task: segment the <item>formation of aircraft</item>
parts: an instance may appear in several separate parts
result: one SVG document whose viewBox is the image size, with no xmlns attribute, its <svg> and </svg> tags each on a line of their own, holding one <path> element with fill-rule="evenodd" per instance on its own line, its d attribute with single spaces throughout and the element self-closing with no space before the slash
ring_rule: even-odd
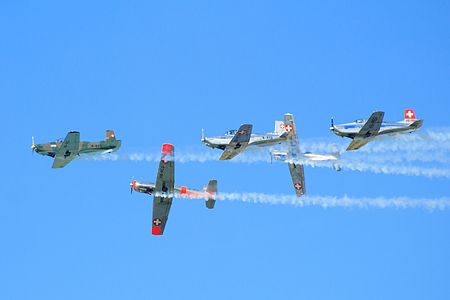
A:
<svg viewBox="0 0 450 300">
<path fill-rule="evenodd" d="M 357 150 L 378 136 L 388 134 L 410 133 L 415 131 L 422 126 L 424 119 L 417 119 L 414 110 L 410 109 L 406 109 L 404 112 L 404 120 L 397 122 L 383 122 L 384 112 L 380 111 L 375 112 L 370 116 L 368 120 L 360 119 L 354 122 L 337 125 L 335 126 L 332 118 L 330 130 L 338 136 L 351 138 L 353 140 L 349 145 L 346 150 Z"/>
<path fill-rule="evenodd" d="M 242 124 L 238 130 L 229 130 L 224 135 L 209 137 L 205 137 L 204 130 L 202 130 L 202 143 L 211 148 L 217 148 L 224 151 L 219 160 L 228 160 L 233 158 L 243 151 L 249 146 L 257 146 L 261 147 L 279 144 L 286 141 L 292 128 L 288 124 L 287 128 L 282 121 L 275 121 L 275 127 L 274 132 L 263 134 L 252 133 L 253 124 Z"/>
<path fill-rule="evenodd" d="M 58 140 L 54 142 L 39 144 L 35 144 L 34 137 L 32 137 L 32 144 L 31 149 L 36 153 L 54 158 L 52 168 L 63 168 L 77 156 L 81 154 L 94 153 L 100 153 L 102 154 L 117 151 L 121 145 L 121 140 L 116 140 L 114 130 L 107 130 L 105 140 L 98 142 L 80 142 L 80 133 L 76 131 L 70 131 L 65 138 L 64 141 Z"/>
<path fill-rule="evenodd" d="M 209 147 L 224 150 L 219 160 L 230 160 L 242 152 L 249 146 L 265 147 L 283 143 L 287 146 L 287 150 L 270 150 L 271 158 L 278 161 L 287 162 L 296 196 L 301 197 L 306 193 L 304 169 L 303 162 L 308 161 L 326 161 L 331 162 L 335 170 L 340 171 L 340 153 L 318 154 L 307 152 L 302 154 L 293 114 L 286 113 L 283 121 L 275 121 L 275 131 L 265 134 L 252 134 L 253 124 L 242 124 L 238 130 L 231 130 L 221 136 L 206 137 L 202 129 L 202 143 Z M 203 198 L 208 209 L 214 208 L 217 194 L 217 180 L 210 180 L 207 186 L 202 190 L 189 189 L 185 186 L 175 187 L 174 160 L 174 146 L 170 144 L 163 144 L 161 157 L 155 183 L 147 183 L 134 180 L 130 183 L 131 192 L 135 191 L 154 196 L 153 206 L 152 235 L 163 235 L 168 218 L 173 198 L 178 197 Z M 380 111 L 375 112 L 366 120 L 360 120 L 350 123 L 335 125 L 332 118 L 330 130 L 338 136 L 351 138 L 352 141 L 346 150 L 357 150 L 380 135 L 388 135 L 413 132 L 422 126 L 424 119 L 417 119 L 413 109 L 407 109 L 404 113 L 404 120 L 397 122 L 383 122 L 384 112 Z M 45 156 L 54 157 L 52 168 L 63 168 L 78 155 L 88 153 L 108 153 L 119 150 L 122 141 L 116 140 L 114 131 L 107 129 L 105 140 L 98 142 L 80 142 L 80 133 L 76 131 L 70 131 L 64 140 L 36 145 L 33 136 L 31 150 Z"/>
<path fill-rule="evenodd" d="M 163 235 L 168 218 L 172 202 L 173 197 L 182 197 L 205 198 L 205 203 L 207 208 L 210 209 L 214 208 L 215 202 L 215 196 L 217 192 L 217 180 L 210 180 L 207 187 L 203 191 L 190 189 L 185 186 L 175 187 L 174 160 L 174 146 L 171 144 L 162 144 L 162 153 L 156 179 L 156 183 L 144 183 L 134 180 L 130 183 L 131 191 L 134 190 L 141 193 L 145 193 L 150 195 L 154 194 L 153 206 L 152 229 L 152 235 Z"/>
</svg>

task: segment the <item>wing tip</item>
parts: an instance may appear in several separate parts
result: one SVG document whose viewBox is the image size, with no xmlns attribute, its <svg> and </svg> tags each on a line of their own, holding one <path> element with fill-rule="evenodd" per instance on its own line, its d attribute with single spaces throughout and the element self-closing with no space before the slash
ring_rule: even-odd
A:
<svg viewBox="0 0 450 300">
<path fill-rule="evenodd" d="M 167 154 L 172 154 L 174 149 L 174 145 L 172 144 L 166 143 L 162 145 L 162 153 Z"/>
<path fill-rule="evenodd" d="M 156 226 L 152 226 L 152 235 L 162 235 L 163 233 L 161 227 Z"/>
</svg>

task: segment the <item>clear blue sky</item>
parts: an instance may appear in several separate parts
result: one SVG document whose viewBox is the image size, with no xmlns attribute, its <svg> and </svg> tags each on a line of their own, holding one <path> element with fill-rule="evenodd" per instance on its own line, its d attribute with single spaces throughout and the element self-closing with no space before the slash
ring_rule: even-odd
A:
<svg viewBox="0 0 450 300">
<path fill-rule="evenodd" d="M 164 237 L 150 235 L 152 198 L 139 194 L 128 194 L 131 177 L 154 181 L 157 164 L 148 162 L 79 160 L 60 170 L 51 170 L 51 159 L 30 153 L 31 135 L 41 143 L 64 137 L 68 130 L 80 130 L 83 141 L 103 139 L 105 129 L 114 129 L 123 142 L 122 153 L 158 149 L 163 142 L 174 142 L 176 149 L 200 146 L 201 127 L 214 135 L 249 121 L 257 131 L 268 131 L 286 111 L 295 114 L 300 138 L 331 137 L 328 127 L 331 114 L 342 122 L 365 116 L 376 110 L 385 110 L 387 120 L 401 120 L 404 108 L 412 107 L 428 128 L 450 126 L 450 3 L 444 1 L 286 1 L 74 1 L 3 1 L 0 5 L 0 124 L 2 128 L 0 218 L 0 299 L 354 299 L 450 299 L 450 210 L 438 211 L 383 209 L 301 208 L 221 201 L 212 212 L 200 201 L 174 201 Z M 450 197 L 449 179 L 437 179 L 306 168 L 309 194 L 364 197 Z M 285 164 L 244 164 L 214 162 L 176 164 L 176 183 L 201 188 L 211 178 L 218 178 L 220 191 L 292 194 L 292 188 Z"/>
</svg>

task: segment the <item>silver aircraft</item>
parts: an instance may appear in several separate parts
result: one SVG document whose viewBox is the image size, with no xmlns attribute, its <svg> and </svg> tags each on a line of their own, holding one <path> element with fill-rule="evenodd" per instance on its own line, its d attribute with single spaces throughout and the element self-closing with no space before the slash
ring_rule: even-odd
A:
<svg viewBox="0 0 450 300">
<path fill-rule="evenodd" d="M 422 126 L 424 119 L 417 119 L 414 110 L 410 109 L 406 109 L 404 112 L 404 120 L 397 122 L 383 122 L 384 112 L 381 111 L 375 112 L 370 116 L 368 120 L 359 119 L 354 122 L 337 125 L 334 125 L 333 119 L 331 119 L 331 125 L 330 130 L 338 136 L 351 138 L 353 141 L 349 145 L 346 150 L 355 150 L 360 148 L 378 136 L 386 134 L 390 135 L 402 133 L 410 133 L 415 131 Z"/>
<path fill-rule="evenodd" d="M 311 152 L 302 153 L 299 146 L 299 142 L 293 115 L 291 114 L 284 114 L 284 121 L 285 127 L 290 127 L 290 134 L 287 140 L 287 145 L 288 147 L 287 151 L 273 150 L 271 152 L 271 158 L 275 160 L 283 161 L 287 162 L 296 194 L 299 197 L 306 193 L 305 183 L 304 168 L 302 162 L 307 161 L 332 161 L 334 169 L 338 171 L 342 170 L 339 164 L 340 157 L 339 153 L 326 155 L 317 154 L 309 153 Z"/>
<path fill-rule="evenodd" d="M 238 130 L 229 130 L 224 135 L 209 137 L 205 137 L 204 131 L 202 128 L 202 143 L 209 147 L 220 149 L 224 151 L 219 160 L 229 160 L 236 156 L 249 146 L 260 146 L 258 147 L 269 146 L 279 144 L 287 140 L 293 129 L 291 125 L 286 125 L 281 121 L 275 121 L 275 125 L 274 132 L 263 134 L 252 133 L 252 124 L 242 124 Z"/>
</svg>

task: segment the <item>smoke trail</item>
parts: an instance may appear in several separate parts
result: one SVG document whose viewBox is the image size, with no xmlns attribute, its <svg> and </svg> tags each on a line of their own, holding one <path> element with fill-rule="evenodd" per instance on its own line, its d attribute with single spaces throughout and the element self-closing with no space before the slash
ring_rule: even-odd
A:
<svg viewBox="0 0 450 300">
<path fill-rule="evenodd" d="M 375 138 L 375 140 L 357 151 L 359 152 L 374 153 L 392 151 L 415 152 L 427 152 L 435 150 L 446 151 L 450 151 L 450 128 L 441 128 L 416 132 L 409 134 L 386 135 Z M 306 151 L 318 152 L 329 152 L 330 149 L 337 148 L 341 151 L 344 151 L 349 143 L 350 139 L 341 139 L 340 141 L 336 141 L 336 139 L 324 138 L 320 139 L 306 139 L 300 140 L 301 147 Z"/>
<path fill-rule="evenodd" d="M 357 161 L 364 161 L 372 163 L 381 163 L 398 164 L 406 162 L 431 163 L 436 163 L 444 165 L 450 165 L 450 154 L 442 151 L 436 151 L 431 153 L 417 152 L 391 152 L 372 154 L 354 152 L 350 154 L 344 154 L 348 160 Z"/>
<path fill-rule="evenodd" d="M 307 206 L 318 206 L 324 208 L 335 207 L 358 208 L 400 208 L 404 209 L 409 208 L 420 208 L 430 210 L 434 210 L 436 209 L 443 210 L 450 207 L 450 198 L 424 199 L 414 199 L 407 197 L 386 198 L 384 197 L 369 198 L 365 197 L 361 198 L 354 198 L 346 196 L 342 197 L 326 196 L 305 196 L 300 198 L 293 195 L 283 195 L 256 193 L 222 193 L 216 196 L 218 200 L 240 201 L 254 203 L 277 204 L 293 205 L 302 207 Z"/>
<path fill-rule="evenodd" d="M 413 176 L 422 176 L 430 178 L 450 178 L 450 168 L 441 168 L 421 166 L 415 166 L 402 164 L 398 165 L 389 160 L 389 156 L 385 155 L 384 157 L 380 157 L 379 161 L 371 161 L 366 157 L 360 156 L 356 156 L 352 158 L 343 158 L 338 161 L 311 161 L 306 158 L 293 160 L 289 162 L 300 163 L 310 167 L 327 168 L 334 168 L 337 163 L 343 170 L 347 170 L 363 172 L 370 172 L 378 174 L 389 174 Z M 160 158 L 160 154 L 156 152 L 152 154 L 135 153 L 131 154 L 109 154 L 93 156 L 84 156 L 83 159 L 100 160 L 121 160 L 136 161 L 159 162 Z M 202 163 L 214 161 L 218 162 L 220 152 L 202 151 L 197 153 L 181 152 L 175 155 L 175 161 L 180 163 L 197 162 Z M 229 162 L 234 163 L 245 163 L 249 164 L 256 163 L 268 163 L 272 160 L 267 152 L 255 151 L 252 151 L 241 154 Z"/>
<path fill-rule="evenodd" d="M 329 196 L 308 196 L 298 197 L 294 195 L 269 194 L 259 193 L 220 193 L 216 195 L 215 199 L 219 201 L 238 201 L 252 203 L 279 205 L 290 205 L 302 207 L 312 206 L 316 206 L 324 208 L 377 208 L 382 209 L 391 208 L 402 209 L 413 208 L 431 210 L 442 210 L 450 208 L 450 198 L 445 197 L 432 199 L 422 198 L 417 199 L 406 197 L 396 197 L 392 198 L 380 197 L 371 198 L 367 197 L 357 198 L 346 196 L 341 197 Z M 196 198 L 203 199 L 203 197 L 186 197 L 177 195 L 181 199 L 194 199 Z"/>
<path fill-rule="evenodd" d="M 450 169 L 446 169 L 430 167 L 423 167 L 400 165 L 393 165 L 372 163 L 344 161 L 340 163 L 343 169 L 355 171 L 366 172 L 370 172 L 378 174 L 393 174 L 397 175 L 418 176 L 422 176 L 430 178 L 435 178 L 439 177 L 450 178 Z"/>
</svg>

